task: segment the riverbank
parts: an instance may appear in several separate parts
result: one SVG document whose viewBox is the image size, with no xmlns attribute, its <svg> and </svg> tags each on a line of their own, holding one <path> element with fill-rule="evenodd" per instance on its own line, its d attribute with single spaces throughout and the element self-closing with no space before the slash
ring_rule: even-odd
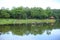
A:
<svg viewBox="0 0 60 40">
<path fill-rule="evenodd" d="M 33 23 L 51 23 L 56 21 L 53 19 L 47 19 L 49 20 L 45 19 L 39 19 L 41 20 L 37 19 L 26 19 L 28 20 L 22 19 L 0 19 L 0 25 L 9 24 L 22 24 Z"/>
</svg>

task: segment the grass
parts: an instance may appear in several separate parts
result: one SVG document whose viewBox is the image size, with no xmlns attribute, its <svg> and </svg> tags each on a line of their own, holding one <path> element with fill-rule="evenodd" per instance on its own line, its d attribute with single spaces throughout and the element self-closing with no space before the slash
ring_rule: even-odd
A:
<svg viewBox="0 0 60 40">
<path fill-rule="evenodd" d="M 42 23 L 46 22 L 50 23 L 51 22 L 55 22 L 55 20 L 53 19 L 47 19 L 49 20 L 45 19 L 44 20 L 42 19 L 43 20 L 33 19 L 26 19 L 28 20 L 20 19 L 0 19 L 0 25 L 3 24 L 21 24 L 26 23 L 24 24 L 29 23 Z"/>
</svg>

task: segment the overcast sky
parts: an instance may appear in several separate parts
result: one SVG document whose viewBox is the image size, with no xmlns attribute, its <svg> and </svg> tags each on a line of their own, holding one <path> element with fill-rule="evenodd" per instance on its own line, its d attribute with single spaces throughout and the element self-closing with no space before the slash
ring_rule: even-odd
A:
<svg viewBox="0 0 60 40">
<path fill-rule="evenodd" d="M 60 9 L 60 0 L 0 0 L 0 9 L 2 7 L 9 8 L 22 6 L 25 7 L 43 7 L 41 8 L 51 7 L 52 9 L 56 8 L 54 9 Z"/>
</svg>

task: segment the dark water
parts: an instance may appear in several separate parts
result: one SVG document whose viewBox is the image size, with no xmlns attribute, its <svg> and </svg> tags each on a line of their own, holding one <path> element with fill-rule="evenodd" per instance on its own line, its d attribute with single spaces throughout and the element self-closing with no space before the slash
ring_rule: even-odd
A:
<svg viewBox="0 0 60 40">
<path fill-rule="evenodd" d="M 31 24 L 27 25 L 13 25 L 5 26 L 7 25 L 3 26 L 4 25 L 0 26 L 0 40 L 60 40 L 60 23 L 58 22 L 54 23 L 50 23 L 46 24 L 47 23 L 42 23 L 38 25 L 29 25 Z"/>
</svg>

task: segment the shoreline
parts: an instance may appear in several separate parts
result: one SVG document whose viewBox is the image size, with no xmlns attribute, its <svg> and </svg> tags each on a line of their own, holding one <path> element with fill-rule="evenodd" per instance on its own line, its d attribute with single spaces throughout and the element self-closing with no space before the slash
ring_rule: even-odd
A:
<svg viewBox="0 0 60 40">
<path fill-rule="evenodd" d="M 13 24 L 34 24 L 45 23 L 53 23 L 57 20 L 51 19 L 47 19 L 49 20 L 45 19 L 41 20 L 40 18 L 40 20 L 36 19 L 29 19 L 25 20 L 21 19 L 23 20 L 19 19 L 0 19 L 0 25 L 4 25 Z"/>
</svg>

